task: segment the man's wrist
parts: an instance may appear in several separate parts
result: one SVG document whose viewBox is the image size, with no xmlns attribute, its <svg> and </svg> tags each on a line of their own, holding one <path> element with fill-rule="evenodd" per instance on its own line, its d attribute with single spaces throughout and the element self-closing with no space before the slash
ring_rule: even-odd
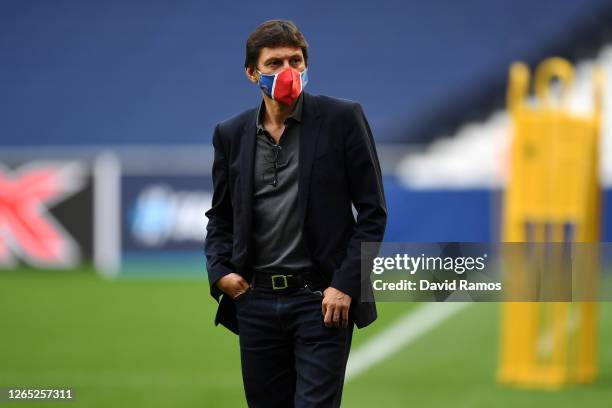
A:
<svg viewBox="0 0 612 408">
<path fill-rule="evenodd" d="M 351 299 L 356 301 L 360 298 L 361 290 L 360 286 L 356 288 L 354 286 L 356 285 L 343 285 L 341 280 L 335 280 L 337 281 L 332 281 L 329 287 L 331 287 L 349 296 Z"/>
<path fill-rule="evenodd" d="M 333 286 L 330 286 L 326 289 L 332 289 L 338 292 L 339 292 L 340 295 L 345 296 L 351 300 L 352 300 L 352 296 L 351 296 L 347 293 Z"/>
<path fill-rule="evenodd" d="M 212 283 L 211 287 L 211 291 L 213 295 L 217 295 L 214 297 L 219 297 L 220 295 L 225 294 L 225 290 L 224 292 L 220 284 L 221 280 L 231 272 L 226 272 L 221 275 Z"/>
</svg>

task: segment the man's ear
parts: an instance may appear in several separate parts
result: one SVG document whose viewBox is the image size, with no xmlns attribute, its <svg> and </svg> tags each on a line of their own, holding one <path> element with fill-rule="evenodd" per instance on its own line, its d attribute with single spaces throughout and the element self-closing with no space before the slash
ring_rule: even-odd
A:
<svg viewBox="0 0 612 408">
<path fill-rule="evenodd" d="M 255 84 L 258 83 L 259 78 L 259 74 L 257 72 L 254 67 L 246 67 L 245 69 L 245 73 L 247 77 L 249 80 L 250 81 Z"/>
</svg>

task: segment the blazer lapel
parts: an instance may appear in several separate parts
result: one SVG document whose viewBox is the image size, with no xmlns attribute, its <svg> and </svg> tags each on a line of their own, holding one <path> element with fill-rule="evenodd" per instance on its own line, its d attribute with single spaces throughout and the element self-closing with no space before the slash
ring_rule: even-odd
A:
<svg viewBox="0 0 612 408">
<path fill-rule="evenodd" d="M 258 109 L 256 108 L 253 114 L 244 126 L 240 144 L 240 158 L 241 162 L 240 173 L 240 186 L 238 190 L 240 195 L 240 201 L 242 204 L 242 219 L 239 221 L 242 227 L 243 239 L 245 255 L 248 255 L 248 248 L 250 240 L 252 221 L 253 177 L 256 142 L 256 124 Z"/>
<path fill-rule="evenodd" d="M 299 175 L 298 192 L 298 204 L 301 227 L 304 224 L 306 209 L 310 192 L 311 174 L 317 142 L 320 134 L 320 114 L 315 96 L 308 93 L 304 92 L 303 107 L 299 152 L 299 158 L 298 171 Z"/>
</svg>

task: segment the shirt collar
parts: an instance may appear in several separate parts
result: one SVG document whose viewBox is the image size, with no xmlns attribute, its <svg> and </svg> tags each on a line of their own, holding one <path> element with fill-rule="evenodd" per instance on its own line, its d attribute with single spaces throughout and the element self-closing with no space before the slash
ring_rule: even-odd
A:
<svg viewBox="0 0 612 408">
<path fill-rule="evenodd" d="M 302 119 L 303 103 L 303 91 L 298 98 L 295 106 L 293 112 L 289 115 L 285 121 L 292 119 L 299 123 Z M 265 112 L 265 103 L 263 99 L 262 99 L 261 103 L 258 109 L 257 118 L 257 132 L 259 133 L 266 130 L 263 126 L 263 116 Z"/>
</svg>

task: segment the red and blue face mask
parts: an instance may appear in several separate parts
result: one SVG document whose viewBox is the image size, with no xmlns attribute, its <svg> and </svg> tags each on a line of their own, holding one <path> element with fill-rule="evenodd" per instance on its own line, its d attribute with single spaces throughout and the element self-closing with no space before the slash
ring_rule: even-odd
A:
<svg viewBox="0 0 612 408">
<path fill-rule="evenodd" d="M 260 75 L 258 84 L 264 93 L 272 99 L 287 105 L 291 105 L 299 96 L 306 85 L 308 81 L 307 69 L 300 73 L 288 67 L 278 73 L 269 75 L 258 72 Z"/>
</svg>

